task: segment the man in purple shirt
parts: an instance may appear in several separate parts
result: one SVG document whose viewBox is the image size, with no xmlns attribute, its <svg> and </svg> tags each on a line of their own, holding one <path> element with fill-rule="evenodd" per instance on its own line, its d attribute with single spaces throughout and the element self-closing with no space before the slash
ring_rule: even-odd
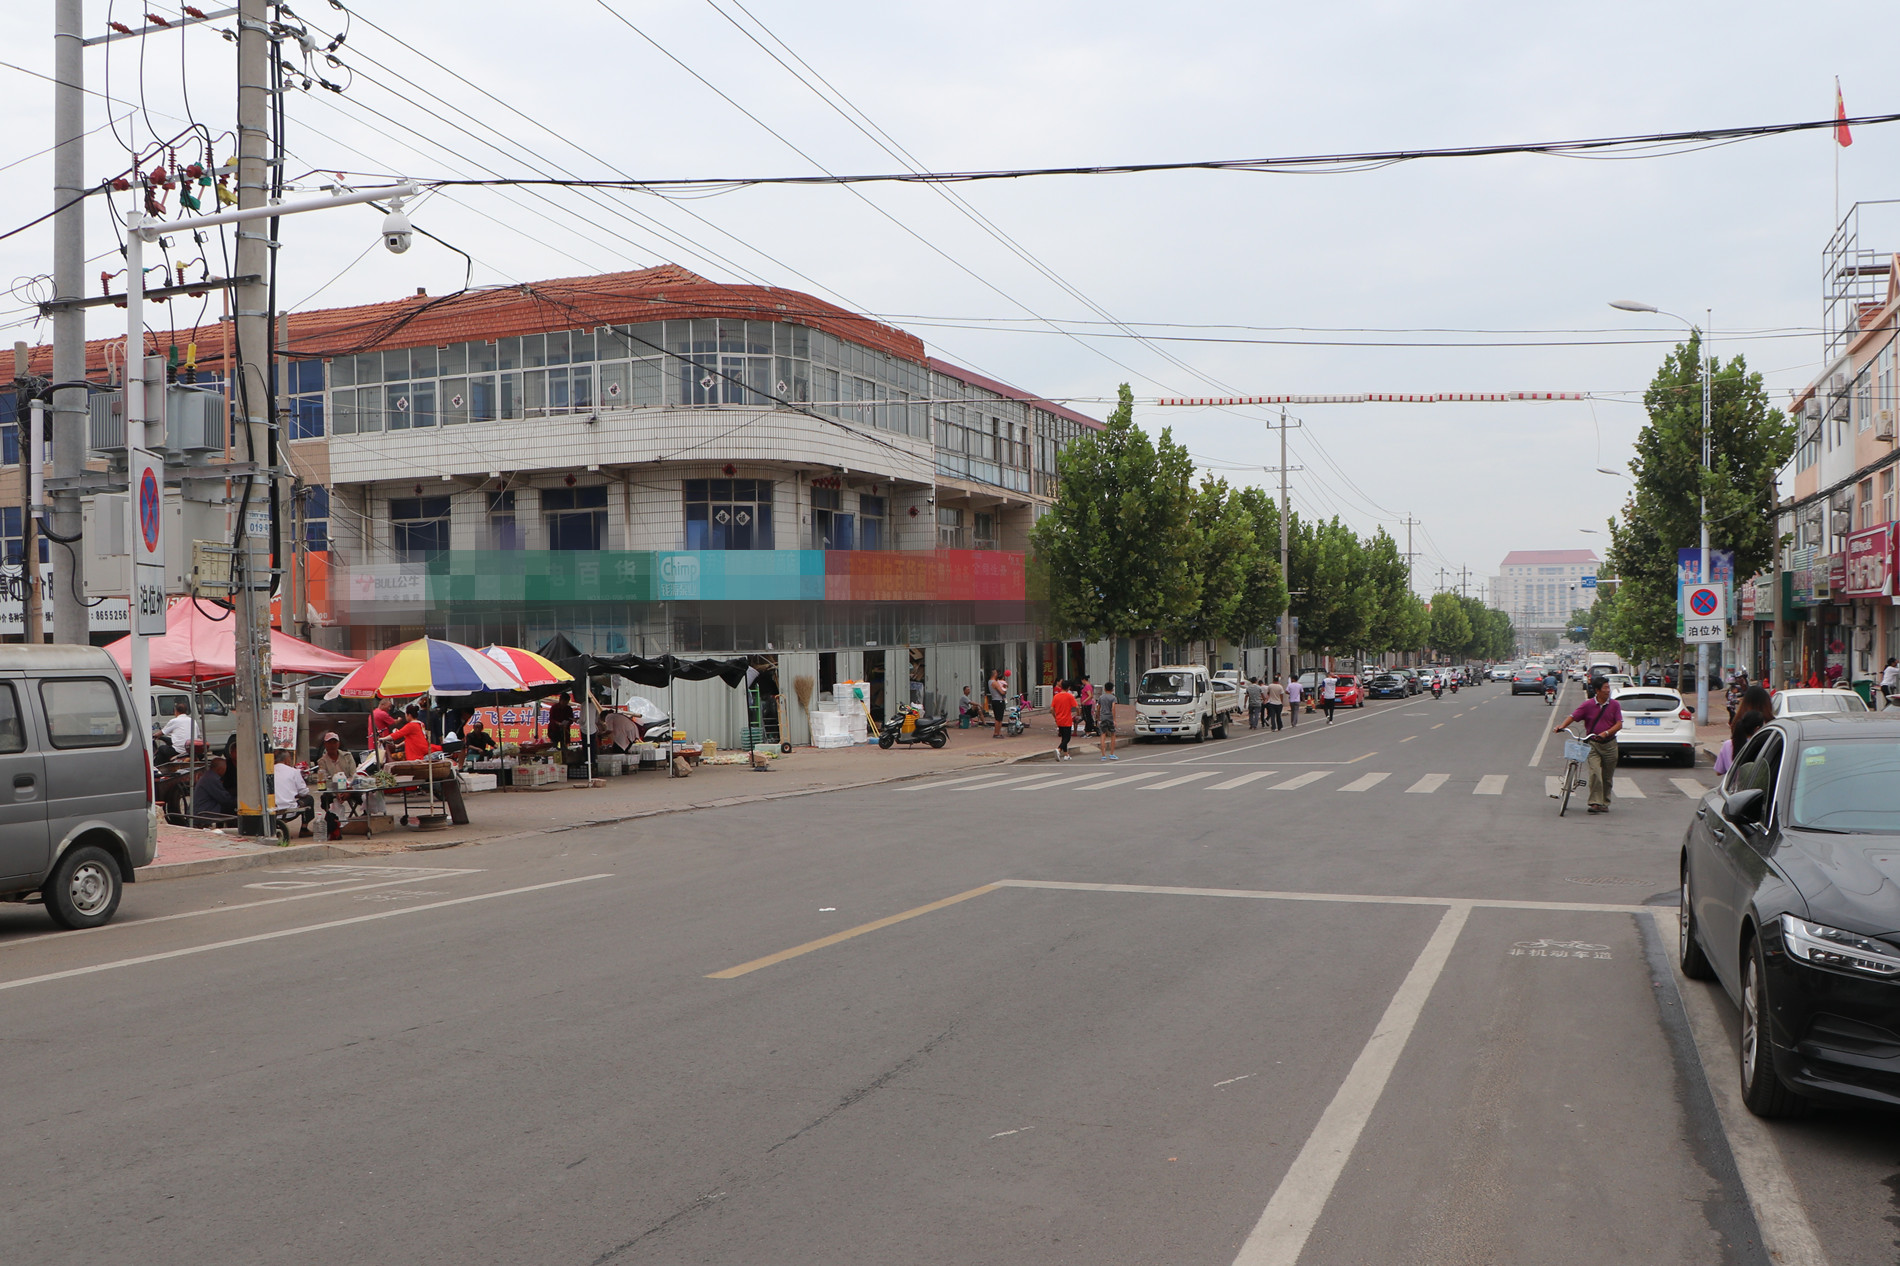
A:
<svg viewBox="0 0 1900 1266">
<path fill-rule="evenodd" d="M 1588 763 L 1588 813 L 1608 813 L 1613 790 L 1613 781 L 1617 758 L 1616 735 L 1624 725 L 1621 706 L 1610 698 L 1610 684 L 1604 677 L 1591 681 L 1592 695 L 1576 708 L 1552 733 L 1560 732 L 1573 722 L 1582 721 L 1591 751 Z"/>
</svg>

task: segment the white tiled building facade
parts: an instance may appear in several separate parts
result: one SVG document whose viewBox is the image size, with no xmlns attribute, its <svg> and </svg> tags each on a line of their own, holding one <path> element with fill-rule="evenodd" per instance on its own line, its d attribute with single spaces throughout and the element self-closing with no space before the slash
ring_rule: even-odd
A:
<svg viewBox="0 0 1900 1266">
<path fill-rule="evenodd" d="M 1519 550 L 1510 552 L 1500 564 L 1500 573 L 1492 578 L 1487 598 L 1488 606 L 1509 614 L 1520 632 L 1563 632 L 1571 611 L 1592 608 L 1597 594 L 1595 583 L 1600 559 L 1592 550 Z"/>
</svg>

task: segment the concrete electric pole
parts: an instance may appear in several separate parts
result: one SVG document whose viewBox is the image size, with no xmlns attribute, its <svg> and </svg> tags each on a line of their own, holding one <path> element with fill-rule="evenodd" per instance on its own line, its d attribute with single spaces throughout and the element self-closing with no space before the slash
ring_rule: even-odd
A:
<svg viewBox="0 0 1900 1266">
<path fill-rule="evenodd" d="M 82 527 L 80 492 L 68 483 L 83 477 L 89 445 L 89 407 L 86 388 L 72 385 L 86 380 L 86 313 L 76 302 L 85 296 L 85 192 L 83 0 L 55 0 L 55 24 L 53 282 L 54 295 L 52 381 L 62 386 L 52 394 L 52 434 L 54 489 L 49 523 L 55 536 L 77 541 Z M 54 635 L 62 643 L 85 645 L 89 642 L 88 613 L 84 600 L 83 550 L 76 545 L 54 551 Z M 37 575 L 38 558 L 29 558 L 26 566 Z M 128 367 L 140 351 L 128 348 Z"/>
</svg>

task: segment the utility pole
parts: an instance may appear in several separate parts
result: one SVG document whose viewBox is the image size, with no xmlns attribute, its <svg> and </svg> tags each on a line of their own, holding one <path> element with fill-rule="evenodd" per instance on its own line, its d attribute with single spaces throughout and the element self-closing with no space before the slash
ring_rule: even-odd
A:
<svg viewBox="0 0 1900 1266">
<path fill-rule="evenodd" d="M 28 427 L 18 438 L 22 449 L 21 470 L 22 536 L 21 596 L 23 607 L 23 637 L 27 644 L 43 643 L 41 578 L 39 569 L 36 515 L 42 478 L 42 447 L 40 439 L 45 427 L 45 402 L 39 397 L 38 386 L 29 373 L 29 348 L 25 342 L 16 340 L 13 348 L 16 421 L 20 412 L 18 402 L 27 402 Z"/>
<path fill-rule="evenodd" d="M 1440 593 L 1446 590 L 1446 578 L 1448 574 L 1447 570 L 1441 567 L 1437 571 L 1438 582 L 1437 589 Z"/>
<path fill-rule="evenodd" d="M 269 595 L 272 562 L 268 551 L 271 473 L 266 470 L 245 476 L 233 537 L 237 595 L 235 714 L 237 741 L 239 831 L 253 835 L 264 835 L 269 802 L 264 747 L 269 725 Z M 269 236 L 261 222 L 240 222 L 236 228 L 236 275 L 256 279 L 236 288 L 234 298 L 236 364 L 230 377 L 246 436 L 243 459 L 255 464 L 268 443 L 264 433 L 273 410 L 268 369 L 272 350 L 268 343 L 270 250 Z M 263 208 L 267 200 L 270 31 L 267 24 L 267 0 L 240 0 L 237 24 L 237 209 Z"/>
<path fill-rule="evenodd" d="M 83 0 L 55 0 L 54 175 L 54 292 L 52 381 L 60 387 L 53 392 L 52 436 L 55 489 L 52 494 L 51 529 L 56 536 L 77 542 L 82 526 L 80 493 L 66 483 L 83 477 L 89 443 L 89 406 L 85 387 L 64 385 L 84 382 L 86 375 L 86 321 L 84 309 L 75 303 L 85 295 L 85 233 Z M 76 545 L 55 552 L 54 619 L 56 639 L 66 644 L 89 644 L 88 611 L 84 603 L 83 550 Z M 142 349 L 128 348 L 126 361 L 128 370 Z M 37 577 L 39 560 L 33 556 L 26 564 Z M 140 728 L 149 728 L 149 719 L 139 719 Z"/>
<path fill-rule="evenodd" d="M 1469 570 L 1467 566 L 1461 566 L 1458 572 L 1460 579 L 1459 591 L 1462 598 L 1468 596 L 1467 591 Z"/>
<path fill-rule="evenodd" d="M 1708 312 L 1703 335 L 1698 347 L 1701 362 L 1701 460 L 1703 484 L 1699 497 L 1700 543 L 1700 559 L 1699 582 L 1706 585 L 1713 584 L 1709 559 L 1709 528 L 1706 499 L 1706 478 L 1711 466 L 1711 420 L 1712 364 L 1707 343 L 1707 327 L 1712 324 L 1712 308 Z M 1698 726 L 1708 724 L 1708 678 L 1709 644 L 1700 641 L 1697 645 L 1697 701 L 1695 722 Z"/>
<path fill-rule="evenodd" d="M 1413 529 L 1421 522 L 1409 514 L 1404 521 L 1407 533 L 1407 542 L 1405 555 L 1408 573 L 1408 591 L 1412 591 L 1414 564 Z"/>
<path fill-rule="evenodd" d="M 1278 670 L 1292 676 L 1294 648 L 1293 619 L 1291 613 L 1291 587 L 1289 573 L 1289 541 L 1290 513 L 1287 474 L 1292 470 L 1287 461 L 1287 427 L 1301 425 L 1297 419 L 1289 421 L 1284 407 L 1282 407 L 1278 426 L 1280 441 L 1280 461 L 1277 469 L 1280 477 L 1279 512 L 1279 557 L 1283 585 L 1289 590 L 1289 601 L 1280 618 L 1276 662 Z"/>
</svg>

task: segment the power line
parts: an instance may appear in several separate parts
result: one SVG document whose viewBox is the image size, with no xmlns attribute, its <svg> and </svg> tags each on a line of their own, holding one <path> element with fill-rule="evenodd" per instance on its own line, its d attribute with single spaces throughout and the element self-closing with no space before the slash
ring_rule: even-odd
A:
<svg viewBox="0 0 1900 1266">
<path fill-rule="evenodd" d="M 867 183 L 958 183 L 1038 177 L 1136 174 L 1199 170 L 1265 172 L 1335 167 L 1351 170 L 1428 160 L 1523 155 L 1600 156 L 1603 151 L 1651 148 L 1661 152 L 1631 157 L 1669 157 L 1714 145 L 1841 126 L 1871 126 L 1900 120 L 1900 112 L 1858 117 L 1554 141 L 1238 159 L 930 172 L 896 172 L 838 176 L 821 168 L 821 175 L 675 178 L 577 182 L 598 186 L 656 190 L 672 188 L 724 189 L 769 185 L 851 185 Z M 779 137 L 769 126 L 720 91 L 720 95 Z M 608 12 L 653 42 L 602 0 L 597 0 Z M 509 184 L 577 183 L 514 179 Z M 713 85 L 673 58 L 703 83 Z"/>
</svg>

